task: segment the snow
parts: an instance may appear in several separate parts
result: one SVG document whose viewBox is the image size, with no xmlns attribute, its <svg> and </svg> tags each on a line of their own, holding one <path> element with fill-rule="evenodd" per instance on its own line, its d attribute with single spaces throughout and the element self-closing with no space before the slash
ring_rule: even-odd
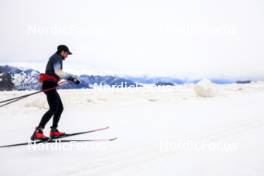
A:
<svg viewBox="0 0 264 176">
<path fill-rule="evenodd" d="M 0 149 L 0 175 L 30 175 L 69 175 L 73 176 L 94 175 L 99 176 L 104 175 L 115 176 L 150 175 L 154 176 L 165 175 L 172 176 L 179 175 L 184 176 L 241 175 L 255 176 L 264 175 L 264 142 L 263 138 L 264 130 L 264 111 L 263 107 L 264 99 L 264 82 L 259 82 L 245 85 L 233 84 L 229 85 L 213 85 L 214 91 L 218 92 L 207 98 L 197 94 L 196 85 L 182 85 L 171 87 L 158 87 L 115 89 L 60 90 L 65 109 L 60 122 L 60 129 L 70 132 L 82 131 L 110 125 L 110 130 L 73 137 L 71 139 L 90 139 L 97 138 L 118 137 L 117 141 L 98 143 L 67 143 L 54 145 L 44 144 L 34 150 L 27 146 Z M 14 104 L 1 108 L 0 127 L 0 145 L 24 142 L 31 136 L 34 128 L 47 108 L 47 105 L 44 94 L 38 94 Z M 33 92 L 31 91 L 19 92 L 15 91 L 11 92 L 4 91 L 0 92 L 2 100 Z M 208 90 L 206 86 L 212 84 L 207 82 L 203 91 Z M 45 131 L 48 135 L 49 122 Z"/>
<path fill-rule="evenodd" d="M 194 89 L 197 95 L 203 97 L 212 97 L 216 95 L 217 94 L 216 89 L 214 83 L 213 84 L 210 80 L 206 79 L 203 79 L 197 83 L 194 87 Z"/>
<path fill-rule="evenodd" d="M 0 82 L 3 81 L 3 80 L 4 79 L 0 78 Z M 0 73 L 0 77 L 4 74 L 2 73 Z"/>
</svg>

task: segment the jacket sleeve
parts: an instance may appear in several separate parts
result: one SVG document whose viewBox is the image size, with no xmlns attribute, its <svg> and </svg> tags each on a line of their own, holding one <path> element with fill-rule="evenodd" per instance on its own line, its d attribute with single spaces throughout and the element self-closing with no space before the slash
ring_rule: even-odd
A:
<svg viewBox="0 0 264 176">
<path fill-rule="evenodd" d="M 55 74 L 61 78 L 61 79 L 65 79 L 70 80 L 74 79 L 74 76 L 71 74 L 67 73 L 62 70 L 62 62 L 60 61 L 58 61 L 54 63 L 54 70 Z"/>
</svg>

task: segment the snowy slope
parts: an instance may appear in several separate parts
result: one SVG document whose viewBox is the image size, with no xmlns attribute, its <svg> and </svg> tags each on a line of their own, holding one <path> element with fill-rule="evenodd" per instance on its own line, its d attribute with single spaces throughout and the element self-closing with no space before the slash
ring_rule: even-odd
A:
<svg viewBox="0 0 264 176">
<path fill-rule="evenodd" d="M 198 175 L 209 176 L 215 175 L 240 176 L 253 176 L 264 175 L 264 143 L 263 139 L 264 129 L 263 107 L 264 99 L 264 83 L 245 85 L 215 85 L 216 93 L 208 98 L 197 96 L 194 86 L 186 85 L 172 87 L 156 88 L 114 89 L 60 90 L 65 106 L 65 110 L 60 123 L 60 128 L 68 132 L 80 131 L 110 125 L 110 130 L 71 138 L 85 139 L 111 137 L 118 137 L 117 141 L 102 143 L 68 144 L 58 144 L 59 148 L 64 145 L 65 149 L 55 149 L 47 144 L 43 145 L 46 149 L 40 148 L 34 151 L 27 147 L 23 147 L 0 149 L 0 175 L 46 175 L 65 175 L 80 176 L 87 175 L 102 176 L 106 175 L 121 176 L 148 175 L 157 176 L 169 175 L 194 176 Z M 47 106 L 44 95 L 38 95 L 1 109 L 0 126 L 0 145 L 22 142 L 28 139 L 41 116 L 45 111 Z M 1 92 L 1 99 L 9 98 L 27 93 L 27 92 Z"/>
</svg>

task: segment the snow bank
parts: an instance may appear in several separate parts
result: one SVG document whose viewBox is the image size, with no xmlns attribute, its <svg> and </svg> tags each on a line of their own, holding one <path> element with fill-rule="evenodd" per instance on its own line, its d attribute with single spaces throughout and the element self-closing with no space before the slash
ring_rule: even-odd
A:
<svg viewBox="0 0 264 176">
<path fill-rule="evenodd" d="M 137 88 L 129 90 L 122 89 L 108 90 L 93 90 L 89 89 L 75 90 L 59 90 L 65 108 L 59 125 L 60 129 L 69 133 L 92 129 L 109 125 L 110 129 L 104 132 L 92 133 L 67 139 L 96 139 L 112 137 L 118 137 L 117 141 L 107 142 L 66 143 L 56 145 L 42 144 L 35 151 L 32 147 L 24 146 L 0 149 L 0 175 L 7 176 L 18 176 L 22 175 L 33 176 L 61 175 L 80 176 L 86 175 L 93 176 L 132 176 L 136 175 L 167 176 L 194 176 L 199 175 L 208 176 L 217 175 L 256 176 L 264 175 L 263 165 L 264 147 L 263 135 L 264 131 L 263 107 L 264 101 L 264 84 L 233 85 L 216 85 L 204 81 L 196 85 L 191 84 L 161 88 Z M 44 93 L 33 96 L 2 108 L 0 119 L 0 145 L 4 145 L 28 141 L 40 119 L 48 107 Z M 217 86 L 217 96 L 204 100 L 196 95 L 194 88 L 202 84 L 205 88 L 201 86 L 205 92 L 206 85 Z M 34 91 L 0 91 L 1 100 L 30 93 Z M 47 136 L 52 119 L 43 131 Z M 45 163 L 45 170 L 42 166 L 38 161 Z M 42 106 L 47 107 L 42 110 Z"/>
<path fill-rule="evenodd" d="M 202 97 L 212 97 L 216 96 L 217 92 L 217 90 L 216 85 L 209 80 L 207 79 L 203 79 L 197 83 L 194 87 L 194 90 L 197 96 Z"/>
</svg>

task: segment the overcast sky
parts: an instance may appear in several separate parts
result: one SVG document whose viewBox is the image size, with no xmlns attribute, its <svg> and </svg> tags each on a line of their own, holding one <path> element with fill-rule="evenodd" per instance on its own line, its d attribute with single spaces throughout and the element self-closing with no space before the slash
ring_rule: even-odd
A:
<svg viewBox="0 0 264 176">
<path fill-rule="evenodd" d="M 26 65 L 44 70 L 46 62 L 50 55 L 54 53 L 58 44 L 67 44 L 74 54 L 65 63 L 65 69 L 83 72 L 105 72 L 134 74 L 173 75 L 181 77 L 219 77 L 264 78 L 264 52 L 263 48 L 264 40 L 264 4 L 262 0 L 151 0 L 55 0 L 38 1 L 34 0 L 0 0 L 0 18 L 1 22 L 0 33 L 0 64 L 10 63 Z"/>
</svg>

